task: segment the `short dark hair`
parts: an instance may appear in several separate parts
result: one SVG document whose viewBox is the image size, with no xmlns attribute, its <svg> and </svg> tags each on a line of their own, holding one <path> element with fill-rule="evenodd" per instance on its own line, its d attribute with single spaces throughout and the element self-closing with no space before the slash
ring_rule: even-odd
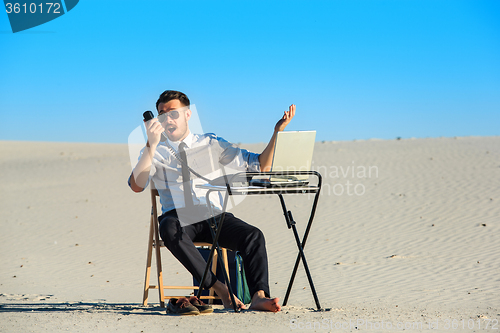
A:
<svg viewBox="0 0 500 333">
<path fill-rule="evenodd" d="M 171 90 L 166 90 L 160 95 L 156 103 L 156 108 L 158 112 L 158 107 L 160 103 L 166 103 L 171 100 L 178 99 L 184 106 L 188 106 L 190 105 L 190 101 L 186 94 L 183 93 L 179 91 Z"/>
</svg>

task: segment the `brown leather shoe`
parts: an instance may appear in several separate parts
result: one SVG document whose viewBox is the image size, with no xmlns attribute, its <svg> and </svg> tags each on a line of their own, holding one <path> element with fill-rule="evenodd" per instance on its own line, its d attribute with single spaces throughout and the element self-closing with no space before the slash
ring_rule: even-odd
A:
<svg viewBox="0 0 500 333">
<path fill-rule="evenodd" d="M 190 302 L 186 297 L 183 297 L 179 298 L 171 298 L 167 306 L 167 314 L 184 315 L 196 315 L 200 314 L 200 311 L 193 305 Z"/>
<path fill-rule="evenodd" d="M 211 313 L 213 312 L 213 308 L 209 305 L 206 304 L 199 299 L 195 296 L 191 296 L 189 299 L 189 301 L 192 305 L 196 307 L 201 314 Z"/>
</svg>

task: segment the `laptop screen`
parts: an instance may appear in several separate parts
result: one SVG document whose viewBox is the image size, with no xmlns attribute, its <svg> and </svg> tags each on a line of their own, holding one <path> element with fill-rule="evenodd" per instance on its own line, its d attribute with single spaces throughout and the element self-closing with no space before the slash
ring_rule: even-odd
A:
<svg viewBox="0 0 500 333">
<path fill-rule="evenodd" d="M 316 133 L 316 131 L 283 131 L 277 133 L 272 164 L 271 171 L 310 171 L 311 167 Z M 308 179 L 307 175 L 303 176 L 295 176 L 295 180 L 303 180 Z M 275 181 L 274 177 L 270 181 Z"/>
</svg>

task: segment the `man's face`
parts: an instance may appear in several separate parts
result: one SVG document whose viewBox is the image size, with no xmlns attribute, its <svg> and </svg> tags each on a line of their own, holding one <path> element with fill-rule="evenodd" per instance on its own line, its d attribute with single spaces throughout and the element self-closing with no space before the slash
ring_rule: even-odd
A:
<svg viewBox="0 0 500 333">
<path fill-rule="evenodd" d="M 178 99 L 174 99 L 169 101 L 165 103 L 159 103 L 158 108 L 159 116 L 162 115 L 167 118 L 161 123 L 164 128 L 166 133 L 168 137 L 171 141 L 178 141 L 182 140 L 189 134 L 188 121 L 191 116 L 191 111 L 181 103 Z"/>
</svg>

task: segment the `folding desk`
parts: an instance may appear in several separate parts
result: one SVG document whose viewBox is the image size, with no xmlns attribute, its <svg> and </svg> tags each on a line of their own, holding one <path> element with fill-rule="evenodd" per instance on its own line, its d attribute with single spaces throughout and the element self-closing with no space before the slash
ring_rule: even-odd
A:
<svg viewBox="0 0 500 333">
<path fill-rule="evenodd" d="M 277 194 L 280 200 L 287 227 L 292 230 L 298 249 L 298 253 L 282 306 L 287 304 L 291 290 L 300 261 L 302 260 L 312 293 L 318 310 L 322 309 L 321 308 L 315 288 L 303 250 L 305 246 L 311 227 L 314 217 L 321 188 L 322 178 L 318 172 L 314 171 L 285 171 L 283 172 L 264 172 L 252 173 L 244 172 L 233 175 L 228 175 L 226 179 L 226 186 L 214 186 L 209 184 L 197 185 L 198 188 L 207 189 L 206 200 L 213 217 L 213 208 L 210 203 L 209 197 L 212 192 L 225 192 L 223 204 L 222 214 L 215 216 L 210 219 L 210 224 L 213 241 L 207 264 L 200 285 L 203 285 L 208 273 L 215 250 L 219 252 L 218 259 L 221 260 L 220 249 L 218 244 L 218 240 L 225 216 L 229 196 L 236 195 L 250 195 Z M 231 187 L 232 179 L 245 175 L 249 177 L 256 176 L 294 176 L 305 175 L 317 177 L 317 185 L 311 185 L 274 187 L 267 188 L 265 187 Z M 291 211 L 287 210 L 283 194 L 311 194 L 315 194 L 308 222 L 302 240 L 300 240 Z M 221 265 L 227 287 L 228 286 L 233 306 L 235 312 L 238 312 L 234 298 L 234 295 L 228 277 L 227 272 L 221 262 Z M 198 291 L 197 297 L 201 297 L 202 287 Z"/>
</svg>

